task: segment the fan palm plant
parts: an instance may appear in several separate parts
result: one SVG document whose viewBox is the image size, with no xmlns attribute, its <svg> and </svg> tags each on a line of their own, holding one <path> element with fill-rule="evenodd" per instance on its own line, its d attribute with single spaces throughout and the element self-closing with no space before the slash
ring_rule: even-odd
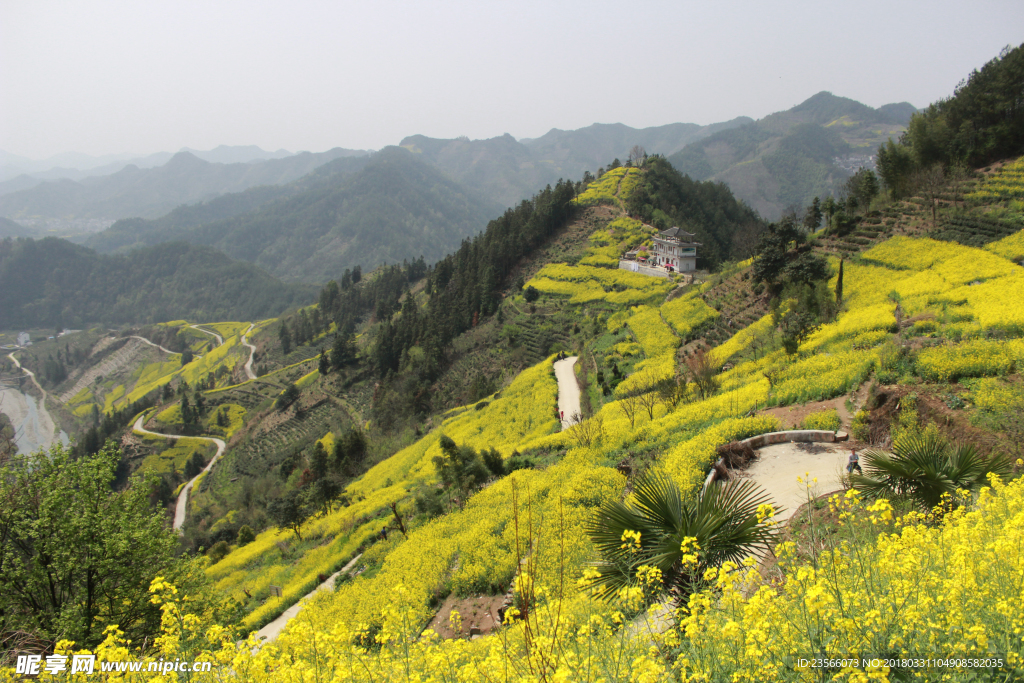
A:
<svg viewBox="0 0 1024 683">
<path fill-rule="evenodd" d="M 895 440 L 892 453 L 868 448 L 861 453 L 862 474 L 850 474 L 850 484 L 868 496 L 878 498 L 886 497 L 906 499 L 928 510 L 938 506 L 943 500 L 944 495 L 975 490 L 986 482 L 990 472 L 1004 478 L 1012 469 L 1009 459 L 1001 455 L 983 456 L 973 445 L 962 443 L 950 443 L 933 428 Z"/>
<path fill-rule="evenodd" d="M 608 599 L 624 587 L 636 585 L 647 567 L 657 568 L 663 583 L 660 588 L 672 594 L 677 603 L 682 603 L 698 586 L 706 571 L 729 560 L 738 561 L 749 554 L 759 554 L 770 548 L 778 531 L 771 518 L 770 499 L 762 489 L 749 480 L 731 480 L 722 484 L 712 484 L 691 498 L 685 498 L 672 480 L 661 474 L 651 474 L 637 484 L 629 504 L 616 501 L 605 502 L 588 524 L 587 531 L 603 558 L 595 566 L 597 574 L 592 583 L 597 596 Z"/>
</svg>

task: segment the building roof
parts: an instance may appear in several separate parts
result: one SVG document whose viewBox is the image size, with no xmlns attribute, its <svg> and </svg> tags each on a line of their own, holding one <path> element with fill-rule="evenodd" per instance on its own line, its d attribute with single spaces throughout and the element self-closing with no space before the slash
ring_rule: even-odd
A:
<svg viewBox="0 0 1024 683">
<path fill-rule="evenodd" d="M 694 233 L 690 233 L 678 227 L 673 227 L 658 233 L 658 236 L 663 238 L 680 240 L 681 241 L 691 241 L 696 236 Z"/>
<path fill-rule="evenodd" d="M 690 233 L 678 227 L 674 227 L 660 232 L 654 238 L 698 246 L 702 246 L 701 243 L 695 242 L 693 238 L 697 237 L 694 233 Z"/>
</svg>

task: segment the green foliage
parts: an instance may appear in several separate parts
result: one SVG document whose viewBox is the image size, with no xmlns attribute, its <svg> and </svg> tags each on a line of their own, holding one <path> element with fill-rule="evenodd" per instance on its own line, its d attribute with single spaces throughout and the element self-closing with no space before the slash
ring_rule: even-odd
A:
<svg viewBox="0 0 1024 683">
<path fill-rule="evenodd" d="M 964 211 L 958 211 L 947 215 L 942 219 L 938 228 L 927 235 L 936 240 L 950 241 L 969 246 L 980 247 L 1003 239 L 1019 232 L 1023 226 L 1018 223 Z"/>
<path fill-rule="evenodd" d="M 798 228 L 792 217 L 785 217 L 780 222 L 771 224 L 762 234 L 754 262 L 753 275 L 755 282 L 763 282 L 775 293 L 780 292 L 786 283 L 810 285 L 828 277 L 828 265 L 824 258 L 813 253 L 804 242 L 804 235 Z"/>
<path fill-rule="evenodd" d="M 267 513 L 276 525 L 285 528 L 290 528 L 299 540 L 303 540 L 300 532 L 302 524 L 310 517 L 311 511 L 304 500 L 302 491 L 295 489 L 291 489 L 282 496 L 271 501 L 267 507 Z"/>
<path fill-rule="evenodd" d="M 239 528 L 237 535 L 237 541 L 239 546 L 243 546 L 255 540 L 255 535 L 251 527 L 247 525 L 244 525 Z"/>
<path fill-rule="evenodd" d="M 217 542 L 207 551 L 206 555 L 209 559 L 211 564 L 215 564 L 224 558 L 230 551 L 229 545 L 226 541 L 222 540 Z"/>
<path fill-rule="evenodd" d="M 448 495 L 450 505 L 454 494 L 454 503 L 461 508 L 472 491 L 488 479 L 488 468 L 480 454 L 468 445 L 459 446 L 449 437 L 442 435 L 439 443 L 442 455 L 432 457 L 433 463 L 440 479 Z M 487 452 L 487 456 L 496 467 L 501 465 L 500 454 Z"/>
<path fill-rule="evenodd" d="M 281 393 L 276 402 L 277 409 L 282 412 L 298 399 L 299 395 L 299 389 L 295 383 L 289 383 L 285 390 Z"/>
<path fill-rule="evenodd" d="M 27 631 L 46 643 L 65 637 L 90 647 L 102 641 L 104 628 L 113 623 L 139 641 L 159 630 L 160 611 L 150 603 L 149 585 L 156 576 L 165 576 L 187 591 L 199 590 L 185 560 L 174 559 L 178 536 L 165 523 L 164 514 L 150 509 L 151 482 L 134 479 L 122 491 L 111 490 L 121 453 L 111 445 L 93 455 L 76 459 L 59 443 L 48 454 L 41 452 L 25 456 L 6 465 L 0 475 L 0 549 L 3 559 L 0 570 L 0 624 L 5 632 Z"/>
<path fill-rule="evenodd" d="M 1019 156 L 1024 152 L 1024 107 L 1020 103 L 1020 84 L 1024 74 L 1024 45 L 1014 48 L 1008 48 L 960 83 L 951 97 L 939 101 L 912 116 L 906 133 L 897 144 L 888 141 L 878 151 L 879 169 L 885 184 L 895 196 L 904 196 L 915 182 L 915 173 L 938 166 L 949 167 L 959 161 L 975 167 L 1003 158 Z"/>
<path fill-rule="evenodd" d="M 335 441 L 332 456 L 335 470 L 345 475 L 351 475 L 358 471 L 367 453 L 368 444 L 362 432 L 356 429 L 349 429 L 346 433 Z"/>
<path fill-rule="evenodd" d="M 663 583 L 656 586 L 656 591 L 668 590 L 678 603 L 685 604 L 689 595 L 702 585 L 706 572 L 728 561 L 737 562 L 748 554 L 765 552 L 772 546 L 778 531 L 770 522 L 771 514 L 763 515 L 761 506 L 767 506 L 771 499 L 750 480 L 731 480 L 723 484 L 714 484 L 685 499 L 675 482 L 663 475 L 650 475 L 637 484 L 628 503 L 609 501 L 604 503 L 586 527 L 601 556 L 593 584 L 598 595 L 607 598 L 615 597 L 620 589 L 637 584 L 643 585 L 648 574 L 643 568 L 657 568 Z"/>
<path fill-rule="evenodd" d="M 651 223 L 661 214 L 670 224 L 663 227 L 678 226 L 696 234 L 703 246 L 699 251 L 699 266 L 713 268 L 722 261 L 734 257 L 733 234 L 751 225 L 760 226 L 763 222 L 752 209 L 735 198 L 729 188 L 720 183 L 695 181 L 676 170 L 663 156 L 649 156 L 642 180 L 630 196 L 626 206 L 629 213 Z"/>
<path fill-rule="evenodd" d="M 925 510 L 930 510 L 963 491 L 975 490 L 986 483 L 991 473 L 1003 478 L 1010 473 L 1011 465 L 1007 457 L 996 454 L 984 456 L 971 444 L 949 442 L 932 426 L 927 429 L 894 440 L 892 453 L 870 449 L 861 452 L 862 474 L 851 474 L 851 484 L 869 496 L 890 498 L 895 497 L 909 499 Z"/>
</svg>

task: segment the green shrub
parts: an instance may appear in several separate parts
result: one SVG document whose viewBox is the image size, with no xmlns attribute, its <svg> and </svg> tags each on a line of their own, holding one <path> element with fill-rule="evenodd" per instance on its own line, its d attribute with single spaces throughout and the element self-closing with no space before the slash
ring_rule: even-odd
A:
<svg viewBox="0 0 1024 683">
<path fill-rule="evenodd" d="M 245 545 L 255 540 L 255 535 L 252 529 L 248 525 L 244 525 L 238 530 L 237 541 L 239 546 Z"/>
<path fill-rule="evenodd" d="M 857 413 L 852 422 L 851 430 L 853 438 L 858 441 L 867 442 L 870 438 L 870 426 L 868 413 L 862 410 Z"/>
<path fill-rule="evenodd" d="M 211 564 L 215 564 L 224 558 L 230 551 L 228 543 L 222 540 L 216 543 L 207 551 L 206 555 L 210 560 Z"/>
</svg>

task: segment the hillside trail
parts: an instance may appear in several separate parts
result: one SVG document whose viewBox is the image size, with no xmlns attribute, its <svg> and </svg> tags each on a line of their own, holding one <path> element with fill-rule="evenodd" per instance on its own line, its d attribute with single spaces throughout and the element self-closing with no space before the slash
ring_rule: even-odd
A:
<svg viewBox="0 0 1024 683">
<path fill-rule="evenodd" d="M 273 641 L 283 630 L 288 623 L 297 616 L 302 607 L 303 602 L 312 597 L 317 593 L 324 590 L 333 589 L 336 578 L 350 571 L 361 557 L 361 553 L 355 556 L 340 570 L 333 574 L 289 608 L 278 617 L 257 632 L 257 639 L 261 644 Z"/>
<path fill-rule="evenodd" d="M 185 520 L 189 493 L 198 478 L 211 470 L 216 461 L 223 455 L 226 445 L 224 441 L 218 438 L 211 437 L 164 434 L 147 430 L 142 426 L 145 416 L 141 415 L 135 422 L 133 430 L 137 432 L 170 439 L 185 438 L 199 439 L 212 442 L 218 447 L 215 455 L 201 472 L 184 485 L 180 493 L 176 503 L 173 528 L 180 531 Z"/>
<path fill-rule="evenodd" d="M 244 369 L 249 380 L 258 379 L 252 368 L 256 348 L 254 345 L 248 343 L 247 338 L 248 334 L 253 330 L 255 323 L 250 323 L 249 327 L 241 338 L 241 343 L 250 350 L 250 356 L 244 367 Z"/>
<path fill-rule="evenodd" d="M 130 338 L 136 339 L 140 340 L 149 345 L 157 348 L 165 352 L 165 353 L 172 354 L 176 353 L 143 337 L 136 335 L 131 335 Z M 195 354 L 196 357 L 202 357 L 198 354 Z"/>
<path fill-rule="evenodd" d="M 563 431 L 569 428 L 572 424 L 572 415 L 581 414 L 579 386 L 573 368 L 578 356 L 572 356 L 556 362 L 553 365 L 558 386 L 558 408 L 560 415 L 561 427 Z"/>
<path fill-rule="evenodd" d="M 208 335 L 214 336 L 217 340 L 217 345 L 218 347 L 223 344 L 223 340 L 222 336 L 214 332 L 201 328 L 198 324 L 189 325 L 190 327 Z"/>
</svg>

